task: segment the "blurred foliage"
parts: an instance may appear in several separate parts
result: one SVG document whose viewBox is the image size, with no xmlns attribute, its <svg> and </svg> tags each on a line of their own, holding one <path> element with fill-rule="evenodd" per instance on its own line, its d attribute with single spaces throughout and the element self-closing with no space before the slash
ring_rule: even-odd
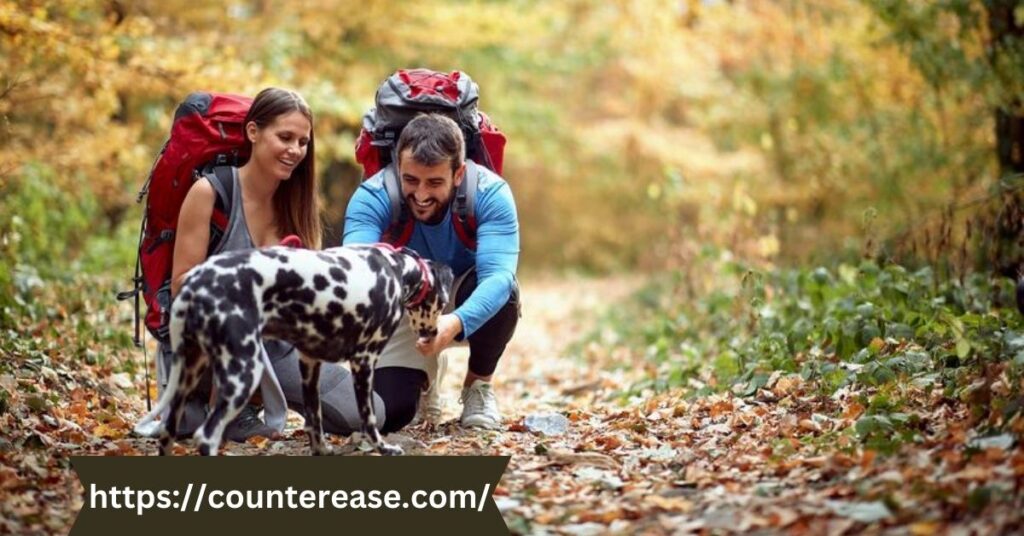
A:
<svg viewBox="0 0 1024 536">
<path fill-rule="evenodd" d="M 784 264 L 863 251 L 865 237 L 879 237 L 869 253 L 886 254 L 887 238 L 928 226 L 929 218 L 965 197 L 999 195 L 999 175 L 993 109 L 1018 115 L 1022 82 L 1021 42 L 1011 35 L 992 43 L 989 10 L 997 7 L 1019 28 L 1024 12 L 1018 3 L 994 0 L 894 1 L 697 0 L 427 1 L 412 5 L 379 0 L 239 1 L 0 0 L 0 252 L 0 288 L 11 289 L 29 273 L 45 278 L 78 264 L 83 269 L 131 268 L 131 235 L 141 216 L 134 197 L 168 131 L 173 108 L 189 92 L 202 89 L 252 94 L 271 84 L 300 90 L 314 109 L 329 242 L 338 240 L 345 204 L 361 178 L 352 153 L 362 113 L 371 106 L 377 84 L 399 67 L 468 71 L 482 87 L 482 106 L 510 137 L 505 173 L 515 192 L 522 222 L 524 268 L 577 267 L 589 271 L 680 266 L 700 244 L 715 243 L 746 259 Z M 0 318 L 8 318 L 13 293 L 0 291 Z M 965 216 L 950 224 L 952 241 L 962 239 Z"/>
<path fill-rule="evenodd" d="M 739 396 L 752 397 L 781 375 L 794 374 L 813 385 L 821 396 L 836 397 L 840 390 L 863 397 L 867 413 L 856 428 L 868 446 L 886 451 L 912 438 L 900 408 L 904 407 L 901 392 L 911 386 L 966 403 L 974 412 L 976 427 L 998 431 L 1024 409 L 1024 321 L 1014 308 L 998 308 L 994 304 L 1012 302 L 1013 285 L 1009 280 L 976 274 L 961 279 L 947 279 L 927 267 L 912 271 L 895 264 L 881 266 L 871 261 L 806 269 L 781 269 L 763 271 L 734 258 L 731 253 L 708 246 L 700 254 L 689 269 L 672 272 L 641 289 L 626 306 L 611 310 L 593 333 L 576 347 L 576 354 L 584 356 L 593 351 L 619 356 L 622 367 L 643 367 L 649 378 L 622 395 L 678 388 L 697 396 L 728 390 Z"/>
</svg>

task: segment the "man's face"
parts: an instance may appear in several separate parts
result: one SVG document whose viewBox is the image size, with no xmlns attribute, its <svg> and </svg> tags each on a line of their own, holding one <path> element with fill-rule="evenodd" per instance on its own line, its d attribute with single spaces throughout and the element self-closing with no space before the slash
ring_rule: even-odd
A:
<svg viewBox="0 0 1024 536">
<path fill-rule="evenodd" d="M 456 189 L 461 184 L 466 164 L 453 172 L 450 161 L 445 161 L 433 166 L 422 165 L 412 157 L 411 150 L 405 149 L 400 156 L 399 170 L 402 193 L 415 219 L 428 224 L 435 224 L 441 221 Z"/>
</svg>

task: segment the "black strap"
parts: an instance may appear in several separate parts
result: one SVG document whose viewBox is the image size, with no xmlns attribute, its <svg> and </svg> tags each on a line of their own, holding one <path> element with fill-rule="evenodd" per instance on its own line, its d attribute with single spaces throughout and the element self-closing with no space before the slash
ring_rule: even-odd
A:
<svg viewBox="0 0 1024 536">
<path fill-rule="evenodd" d="M 397 174 L 397 165 L 393 163 L 386 166 L 383 170 L 383 181 L 389 200 L 391 207 L 391 225 L 393 226 L 406 216 L 405 212 L 407 209 L 403 200 L 402 196 L 400 183 Z"/>
<path fill-rule="evenodd" d="M 454 215 L 460 219 L 463 223 L 474 217 L 475 205 L 475 198 L 478 185 L 478 172 L 476 163 L 468 158 L 465 162 L 466 166 L 462 182 L 458 188 L 453 202 L 454 208 Z"/>
</svg>

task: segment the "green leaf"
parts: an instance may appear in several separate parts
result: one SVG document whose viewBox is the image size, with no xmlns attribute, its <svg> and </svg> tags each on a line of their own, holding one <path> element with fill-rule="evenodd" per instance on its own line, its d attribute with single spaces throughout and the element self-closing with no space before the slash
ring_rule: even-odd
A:
<svg viewBox="0 0 1024 536">
<path fill-rule="evenodd" d="M 970 353 L 971 349 L 971 344 L 966 338 L 962 338 L 957 341 L 956 346 L 956 354 L 960 359 L 964 359 L 968 357 Z"/>
</svg>

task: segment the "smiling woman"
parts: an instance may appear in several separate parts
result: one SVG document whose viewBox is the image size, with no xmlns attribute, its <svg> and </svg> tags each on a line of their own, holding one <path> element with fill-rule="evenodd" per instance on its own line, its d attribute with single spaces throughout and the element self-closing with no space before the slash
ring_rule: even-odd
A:
<svg viewBox="0 0 1024 536">
<path fill-rule="evenodd" d="M 246 141 L 251 145 L 251 158 L 237 170 L 237 180 L 241 194 L 242 224 L 247 232 L 250 243 L 239 246 L 258 247 L 276 244 L 286 235 L 296 234 L 307 247 L 319 249 L 322 235 L 317 195 L 318 188 L 314 165 L 313 119 L 311 111 L 301 96 L 291 90 L 268 88 L 258 94 L 245 120 Z M 199 180 L 193 186 L 184 200 L 179 216 L 179 224 L 173 264 L 172 294 L 176 294 L 187 271 L 204 260 L 210 250 L 209 223 L 216 199 L 215 187 L 207 180 Z"/>
<path fill-rule="evenodd" d="M 307 248 L 320 249 L 322 228 L 319 218 L 318 186 L 314 166 L 313 116 L 308 105 L 298 93 L 286 89 L 266 88 L 256 96 L 244 122 L 246 144 L 251 145 L 250 158 L 240 168 L 230 168 L 229 178 L 222 180 L 230 186 L 212 184 L 210 177 L 197 180 L 187 194 L 179 214 L 179 223 L 172 267 L 172 295 L 176 295 L 188 272 L 211 255 L 232 250 L 276 245 L 289 235 L 296 235 Z M 278 426 L 270 427 L 260 420 L 258 405 L 248 405 L 224 433 L 228 439 L 239 441 L 255 435 L 271 435 Z M 201 380 L 196 396 L 188 402 L 179 430 L 190 435 L 206 417 L 212 382 L 208 372 Z M 267 355 L 275 367 L 295 368 L 297 357 L 292 346 L 276 341 L 266 341 L 264 345 Z M 282 423 L 286 403 L 277 388 L 272 393 L 264 392 L 256 399 L 267 403 L 267 422 Z M 222 191 L 228 209 L 228 223 L 221 238 L 211 237 L 210 222 L 218 196 L 218 190 Z M 173 354 L 169 345 L 160 345 L 158 381 L 162 391 Z"/>
</svg>

